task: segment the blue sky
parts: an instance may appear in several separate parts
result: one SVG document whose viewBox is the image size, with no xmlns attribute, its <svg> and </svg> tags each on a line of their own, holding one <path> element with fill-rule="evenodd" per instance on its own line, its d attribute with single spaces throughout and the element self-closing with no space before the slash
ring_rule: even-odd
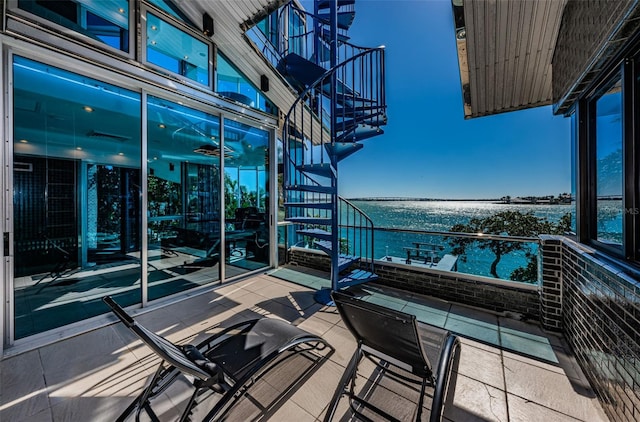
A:
<svg viewBox="0 0 640 422">
<path fill-rule="evenodd" d="M 355 20 L 349 33 L 353 43 L 371 47 L 386 45 L 388 122 L 384 135 L 364 140 L 365 148 L 340 163 L 340 195 L 348 198 L 369 196 L 446 198 L 455 199 L 494 198 L 503 196 L 552 195 L 570 191 L 570 119 L 552 115 L 550 106 L 480 118 L 464 120 L 461 91 L 450 0 L 357 0 Z"/>
</svg>

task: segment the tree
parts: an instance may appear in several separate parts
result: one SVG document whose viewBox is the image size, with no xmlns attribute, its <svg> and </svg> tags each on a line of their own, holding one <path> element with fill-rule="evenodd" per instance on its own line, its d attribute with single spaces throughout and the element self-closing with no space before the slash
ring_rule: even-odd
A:
<svg viewBox="0 0 640 422">
<path fill-rule="evenodd" d="M 549 222 L 546 218 L 535 217 L 531 212 L 524 213 L 517 211 L 504 211 L 485 218 L 473 218 L 466 224 L 456 224 L 451 228 L 451 232 L 529 237 L 533 237 L 542 234 L 561 234 L 570 230 L 571 222 L 571 217 L 569 213 L 565 214 L 558 223 Z M 479 242 L 478 247 L 482 249 L 489 249 L 495 256 L 490 267 L 490 274 L 496 278 L 500 278 L 497 272 L 497 266 L 503 256 L 516 251 L 524 251 L 528 262 L 527 266 L 519 268 L 513 271 L 509 277 L 513 280 L 526 281 L 536 279 L 537 258 L 527 243 L 503 240 L 488 240 Z M 445 237 L 453 249 L 452 253 L 461 256 L 464 261 L 467 247 L 478 241 L 478 237 Z"/>
</svg>

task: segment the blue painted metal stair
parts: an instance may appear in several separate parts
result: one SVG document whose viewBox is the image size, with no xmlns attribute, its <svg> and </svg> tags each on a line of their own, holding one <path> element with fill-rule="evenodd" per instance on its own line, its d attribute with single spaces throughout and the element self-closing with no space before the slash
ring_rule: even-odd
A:
<svg viewBox="0 0 640 422">
<path fill-rule="evenodd" d="M 291 2 L 281 16 L 303 15 L 307 26 L 298 37 L 289 36 L 289 47 L 282 52 L 276 68 L 300 95 L 287 114 L 283 126 L 283 159 L 286 220 L 296 225 L 301 241 L 331 256 L 331 271 L 332 291 L 377 279 L 373 271 L 373 224 L 368 216 L 348 201 L 338 196 L 339 163 L 363 148 L 363 141 L 383 133 L 382 128 L 387 122 L 384 77 L 384 49 L 359 47 L 349 43 L 347 32 L 355 16 L 355 0 L 315 0 L 313 13 L 300 10 Z M 324 291 L 320 296 L 329 297 Z"/>
</svg>

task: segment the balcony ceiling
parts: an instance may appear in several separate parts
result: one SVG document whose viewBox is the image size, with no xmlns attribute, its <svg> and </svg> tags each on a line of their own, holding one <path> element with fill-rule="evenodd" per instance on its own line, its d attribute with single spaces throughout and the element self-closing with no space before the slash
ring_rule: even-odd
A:
<svg viewBox="0 0 640 422">
<path fill-rule="evenodd" d="M 456 36 L 463 93 L 465 119 L 552 104 L 552 78 L 551 61 L 566 0 L 453 0 L 456 23 Z"/>
</svg>

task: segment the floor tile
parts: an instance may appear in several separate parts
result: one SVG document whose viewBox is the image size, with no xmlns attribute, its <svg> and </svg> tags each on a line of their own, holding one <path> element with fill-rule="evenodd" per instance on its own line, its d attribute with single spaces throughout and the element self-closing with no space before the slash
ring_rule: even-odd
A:
<svg viewBox="0 0 640 422">
<path fill-rule="evenodd" d="M 462 375 L 457 375 L 452 382 L 455 383 L 449 387 L 454 388 L 453 403 L 445 403 L 445 407 L 444 416 L 451 421 L 468 422 L 484 422 L 488 421 L 503 422 L 508 422 L 507 414 L 506 399 L 504 391 L 502 391 Z"/>
<path fill-rule="evenodd" d="M 548 408 L 536 403 L 508 393 L 507 397 L 509 409 L 509 422 L 532 422 L 536 421 L 571 422 L 578 422 L 580 420 Z M 589 420 L 588 422 L 597 422 L 594 420 Z"/>
<path fill-rule="evenodd" d="M 439 327 L 443 327 L 446 321 L 447 315 L 444 311 L 436 310 L 435 309 L 420 305 L 414 305 L 410 303 L 400 309 L 404 312 L 417 316 L 416 317 L 419 321 Z"/>
<path fill-rule="evenodd" d="M 549 362 L 558 363 L 558 360 L 550 343 L 536 340 L 516 334 L 506 333 L 501 330 L 500 333 L 500 345 L 504 348 L 517 352 L 520 352 Z"/>
<path fill-rule="evenodd" d="M 463 343 L 460 348 L 460 358 L 457 371 L 458 373 L 474 380 L 491 386 L 501 390 L 505 389 L 504 378 L 501 355 L 487 351 Z"/>
<path fill-rule="evenodd" d="M 0 361 L 0 420 L 13 421 L 19 421 L 26 420 L 48 409 L 49 405 L 48 394 L 40 358 L 39 351 L 35 350 Z"/>
<path fill-rule="evenodd" d="M 530 365 L 519 360 L 504 357 L 505 380 L 507 392 L 520 397 L 525 400 L 530 401 L 581 420 L 589 421 L 593 414 L 597 414 L 599 405 L 594 395 L 588 396 L 577 394 L 570 382 L 564 374 L 544 369 L 538 366 Z M 566 399 L 572 397 L 571 401 Z"/>
<path fill-rule="evenodd" d="M 488 324 L 482 322 L 476 323 L 473 319 L 456 315 L 449 314 L 445 323 L 444 328 L 458 334 L 465 336 L 494 345 L 499 345 L 499 340 L 498 327 L 496 326 L 492 327 Z"/>
</svg>

